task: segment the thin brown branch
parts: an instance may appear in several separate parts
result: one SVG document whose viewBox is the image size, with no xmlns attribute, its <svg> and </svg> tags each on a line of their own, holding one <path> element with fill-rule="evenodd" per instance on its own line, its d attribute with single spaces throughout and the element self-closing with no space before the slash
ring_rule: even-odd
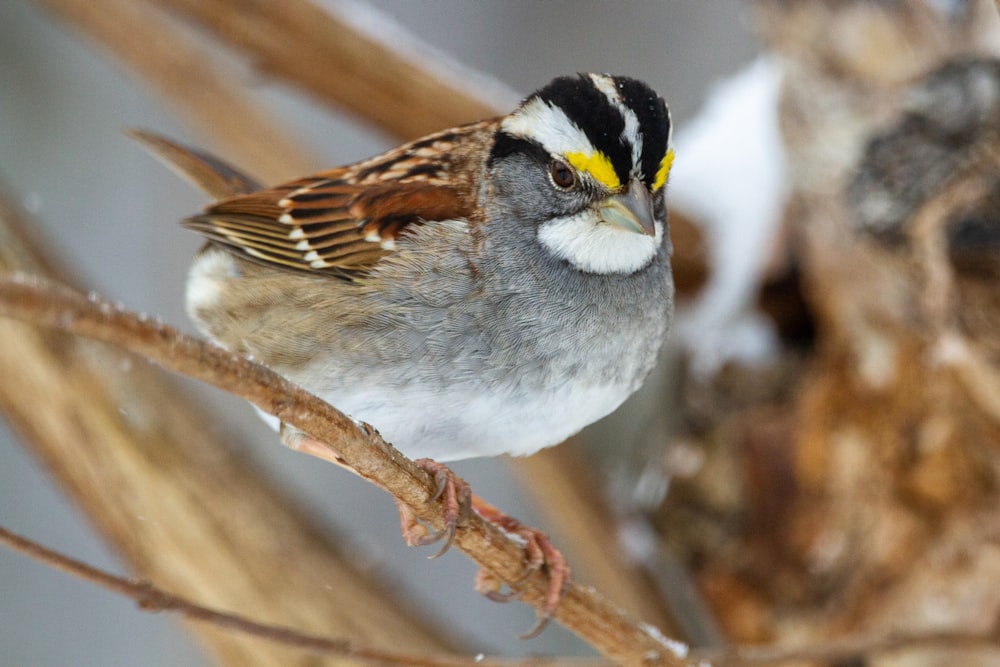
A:
<svg viewBox="0 0 1000 667">
<path fill-rule="evenodd" d="M 295 630 L 257 622 L 240 615 L 210 609 L 164 591 L 146 582 L 125 579 L 66 556 L 0 527 L 0 543 L 42 563 L 135 601 L 142 610 L 153 612 L 174 612 L 190 618 L 311 652 L 338 655 L 371 665 L 399 665 L 415 667 L 546 667 L 597 667 L 608 663 L 587 659 L 554 659 L 538 658 L 523 660 L 437 656 L 421 657 L 358 647 L 347 641 L 302 633 Z M 857 637 L 806 647 L 735 647 L 725 650 L 695 652 L 698 658 L 711 661 L 717 667 L 769 666 L 808 661 L 838 662 L 865 659 L 889 653 L 931 649 L 947 650 L 1000 648 L 1000 641 L 994 636 L 965 633 L 939 632 L 918 634 L 901 634 L 878 638 Z"/>
<path fill-rule="evenodd" d="M 0 283 L 0 312 L 9 317 L 109 343 L 145 357 L 170 370 L 191 377 L 239 396 L 334 448 L 350 467 L 417 511 L 419 517 L 435 528 L 443 527 L 442 501 L 428 502 L 434 495 L 434 484 L 427 474 L 387 443 L 371 427 L 361 425 L 275 373 L 240 356 L 110 304 L 28 278 L 16 277 Z M 609 659 L 627 662 L 641 661 L 674 666 L 686 664 L 675 653 L 676 646 L 650 627 L 637 623 L 591 588 L 570 583 L 555 614 L 556 620 L 582 637 Z M 454 545 L 480 566 L 495 574 L 520 594 L 521 600 L 539 609 L 544 604 L 548 580 L 542 571 L 526 573 L 523 547 L 474 513 L 459 529 Z"/>
<path fill-rule="evenodd" d="M 616 518 L 605 502 L 597 481 L 576 448 L 583 444 L 572 440 L 562 445 L 514 462 L 520 483 L 533 495 L 537 494 L 540 507 L 553 525 L 558 525 L 560 534 L 572 544 L 584 547 L 574 554 L 574 571 L 585 573 L 600 590 L 611 591 L 616 602 L 644 618 L 655 619 L 663 623 L 672 621 L 666 611 L 649 592 L 649 583 L 645 582 L 620 545 Z M 671 625 L 667 631 L 675 631 L 676 625 Z M 574 508 L 568 513 L 565 508 Z"/>
<path fill-rule="evenodd" d="M 29 451 L 133 572 L 181 594 L 194 597 L 217 606 L 249 610 L 260 619 L 316 632 L 342 635 L 376 648 L 423 653 L 454 651 L 459 645 L 403 600 L 376 572 L 359 570 L 354 553 L 333 530 L 318 523 L 247 456 L 246 444 L 219 436 L 216 417 L 160 372 L 121 350 L 0 318 L 0 412 Z M 38 225 L 23 218 L 0 196 L 0 275 L 22 270 L 37 275 L 65 274 L 66 264 L 46 253 L 49 244 L 37 237 Z M 218 630 L 206 624 L 188 624 L 191 634 L 210 650 L 216 663 L 235 665 L 316 665 L 316 657 Z"/>
<path fill-rule="evenodd" d="M 258 622 L 238 614 L 217 611 L 191 602 L 183 597 L 171 594 L 145 581 L 134 581 L 117 576 L 45 547 L 31 540 L 0 527 L 0 543 L 37 561 L 134 601 L 146 612 L 174 612 L 190 619 L 211 623 L 217 626 L 310 652 L 346 657 L 366 665 L 376 665 L 422 667 L 470 667 L 474 665 L 490 667 L 557 667 L 562 665 L 576 667 L 606 665 L 604 661 L 572 659 L 545 659 L 509 660 L 482 658 L 440 657 L 422 657 L 358 647 L 344 639 L 335 639 L 303 633 L 292 629 Z"/>
<path fill-rule="evenodd" d="M 144 611 L 172 611 L 191 618 L 211 622 L 218 625 L 300 648 L 326 653 L 388 661 L 388 657 L 378 652 L 365 652 L 364 656 L 354 653 L 349 641 L 322 638 L 255 622 L 240 616 L 211 610 L 170 594 L 146 582 L 127 580 L 86 564 L 44 547 L 35 542 L 0 527 L 0 542 L 12 549 L 56 569 L 97 585 L 106 590 L 133 599 Z"/>
</svg>

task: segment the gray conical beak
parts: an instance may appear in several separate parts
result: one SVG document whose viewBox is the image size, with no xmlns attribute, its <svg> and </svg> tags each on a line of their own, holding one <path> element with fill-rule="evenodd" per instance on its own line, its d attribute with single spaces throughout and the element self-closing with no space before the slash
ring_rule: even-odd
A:
<svg viewBox="0 0 1000 667">
<path fill-rule="evenodd" d="M 650 236 L 655 236 L 655 230 L 651 198 L 644 184 L 637 179 L 633 179 L 626 192 L 611 197 L 600 204 L 599 211 L 602 218 L 605 222 L 619 227 L 625 230 Z"/>
</svg>

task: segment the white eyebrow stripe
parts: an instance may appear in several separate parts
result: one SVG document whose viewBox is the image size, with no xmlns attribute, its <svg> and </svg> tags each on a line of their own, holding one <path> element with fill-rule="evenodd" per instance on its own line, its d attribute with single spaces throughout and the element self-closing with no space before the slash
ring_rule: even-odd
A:
<svg viewBox="0 0 1000 667">
<path fill-rule="evenodd" d="M 571 120 L 562 109 L 536 97 L 532 99 L 502 121 L 500 129 L 512 136 L 532 140 L 538 143 L 552 155 L 561 156 L 575 152 L 592 153 L 597 151 L 582 129 Z"/>
<path fill-rule="evenodd" d="M 636 115 L 633 110 L 624 103 L 612 77 L 601 74 L 591 74 L 590 77 L 596 89 L 603 93 L 613 107 L 617 109 L 624 119 L 624 126 L 621 136 L 622 141 L 631 146 L 632 150 L 631 159 L 635 169 L 641 168 L 641 162 L 643 146 L 642 136 L 639 130 L 639 123 Z"/>
</svg>

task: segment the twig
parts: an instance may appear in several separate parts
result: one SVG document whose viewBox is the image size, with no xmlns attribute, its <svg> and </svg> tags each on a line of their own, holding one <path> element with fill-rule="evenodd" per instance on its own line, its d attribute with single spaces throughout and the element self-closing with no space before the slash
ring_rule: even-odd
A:
<svg viewBox="0 0 1000 667">
<path fill-rule="evenodd" d="M 249 610 L 261 620 L 289 625 L 311 632 L 345 636 L 375 648 L 426 654 L 457 652 L 462 646 L 387 584 L 381 571 L 358 570 L 356 556 L 330 526 L 320 525 L 247 457 L 244 445 L 222 436 L 214 425 L 218 418 L 162 373 L 128 354 L 104 345 L 0 318 L 0 410 L 29 453 L 39 459 L 46 471 L 132 571 L 174 591 L 218 606 Z M 39 225 L 25 219 L 0 195 L 0 276 L 18 271 L 41 275 L 65 275 L 67 264 L 52 256 L 50 245 L 34 237 Z M 247 638 L 203 624 L 189 624 L 188 629 L 220 665 L 316 665 L 316 657 Z"/>
<path fill-rule="evenodd" d="M 217 626 L 315 653 L 345 657 L 369 665 L 379 665 L 421 667 L 470 667 L 474 665 L 492 667 L 555 667 L 562 665 L 577 667 L 605 665 L 603 661 L 580 659 L 545 659 L 511 660 L 441 656 L 435 657 L 421 657 L 354 646 L 347 640 L 330 638 L 298 632 L 292 629 L 258 622 L 237 614 L 217 611 L 191 602 L 184 598 L 167 592 L 147 582 L 128 580 L 81 562 L 0 527 L 0 543 L 33 559 L 68 574 L 97 585 L 104 589 L 131 599 L 143 610 L 153 612 L 174 612 L 191 619 L 208 622 Z"/>
<path fill-rule="evenodd" d="M 275 373 L 244 358 L 103 301 L 23 276 L 17 276 L 0 283 L 0 313 L 23 321 L 107 342 L 145 357 L 170 370 L 205 382 L 242 398 L 333 447 L 352 469 L 392 493 L 394 497 L 415 509 L 419 517 L 437 529 L 443 525 L 441 502 L 427 503 L 434 494 L 434 484 L 427 474 L 387 443 L 372 428 L 361 425 Z M 582 637 L 610 660 L 677 666 L 685 664 L 678 654 L 684 648 L 662 637 L 654 628 L 636 623 L 593 589 L 570 583 L 555 615 L 556 620 Z M 540 609 L 547 591 L 547 579 L 541 571 L 525 575 L 524 549 L 478 515 L 472 515 L 459 530 L 454 545 L 478 564 L 512 586 L 525 602 Z"/>
<path fill-rule="evenodd" d="M 491 658 L 466 658 L 446 656 L 420 657 L 353 646 L 349 641 L 302 633 L 295 630 L 257 622 L 242 616 L 210 609 L 164 591 L 146 582 L 128 580 L 73 559 L 0 527 L 0 543 L 38 561 L 135 601 L 142 610 L 154 612 L 175 612 L 186 617 L 315 653 L 340 656 L 360 661 L 369 665 L 404 665 L 414 667 L 557 667 L 597 667 L 608 663 L 594 659 L 538 658 L 523 660 L 507 660 Z M 737 647 L 716 651 L 695 651 L 695 657 L 711 661 L 717 667 L 746 667 L 808 661 L 840 662 L 902 651 L 933 648 L 948 649 L 995 649 L 999 646 L 996 637 L 971 634 L 941 632 L 921 635 L 911 634 L 877 638 L 850 638 L 821 645 L 801 647 Z"/>
</svg>

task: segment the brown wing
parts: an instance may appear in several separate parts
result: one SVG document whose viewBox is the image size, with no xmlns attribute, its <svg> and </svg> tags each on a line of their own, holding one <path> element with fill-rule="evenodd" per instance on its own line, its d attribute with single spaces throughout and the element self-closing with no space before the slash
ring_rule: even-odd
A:
<svg viewBox="0 0 1000 667">
<path fill-rule="evenodd" d="M 482 159 L 483 144 L 493 123 L 486 121 L 432 135 L 368 160 L 272 188 L 219 201 L 208 208 L 204 214 L 187 219 L 183 224 L 218 244 L 264 262 L 298 270 L 324 272 L 347 277 L 359 276 L 395 249 L 397 238 L 415 225 L 450 219 L 469 219 L 474 210 L 477 193 L 475 185 Z"/>
</svg>

